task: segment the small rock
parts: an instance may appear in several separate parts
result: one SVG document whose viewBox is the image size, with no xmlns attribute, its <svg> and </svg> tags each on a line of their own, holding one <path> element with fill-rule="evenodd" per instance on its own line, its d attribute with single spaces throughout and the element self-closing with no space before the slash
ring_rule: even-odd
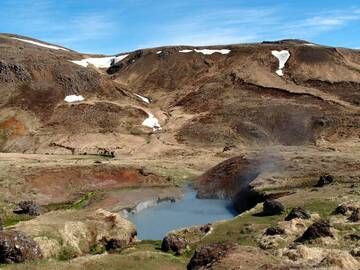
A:
<svg viewBox="0 0 360 270">
<path fill-rule="evenodd" d="M 352 222 L 356 222 L 360 221 L 360 208 L 353 210 L 352 214 L 351 215 L 348 219 L 348 220 Z"/>
<path fill-rule="evenodd" d="M 285 234 L 285 230 L 279 227 L 271 227 L 267 228 L 264 234 L 269 236 L 280 235 Z"/>
<path fill-rule="evenodd" d="M 300 238 L 297 239 L 296 242 L 304 242 L 309 240 L 313 240 L 322 237 L 333 237 L 333 235 L 331 231 L 330 232 L 330 227 L 331 227 L 328 221 L 324 220 L 320 220 L 309 226 L 309 227 Z"/>
<path fill-rule="evenodd" d="M 42 254 L 39 245 L 33 240 L 29 238 L 24 234 L 20 232 L 16 231 L 2 231 L 0 234 L 0 263 L 7 263 L 5 264 L 14 263 L 19 263 L 31 260 L 38 259 L 42 258 Z"/>
<path fill-rule="evenodd" d="M 181 255 L 186 249 L 188 245 L 187 241 L 181 237 L 171 234 L 166 236 L 165 236 L 162 242 L 161 249 L 162 251 L 167 252 L 171 250 L 171 251 L 175 252 L 176 255 Z"/>
<path fill-rule="evenodd" d="M 206 234 L 207 233 L 211 230 L 211 224 L 208 224 L 201 226 L 200 229 L 201 232 Z"/>
<path fill-rule="evenodd" d="M 333 214 L 338 215 L 336 214 L 346 215 L 347 211 L 348 211 L 348 207 L 345 205 L 340 205 L 338 206 L 337 206 L 333 213 Z"/>
<path fill-rule="evenodd" d="M 316 187 L 323 187 L 323 186 L 331 184 L 334 181 L 334 177 L 332 175 L 326 174 L 325 175 L 321 175 L 316 185 Z"/>
<path fill-rule="evenodd" d="M 296 207 L 295 209 L 294 207 L 285 219 L 285 221 L 289 221 L 296 218 L 305 219 L 310 219 L 311 217 L 311 215 L 304 209 L 300 207 Z"/>
<path fill-rule="evenodd" d="M 188 270 L 210 269 L 212 265 L 226 255 L 227 252 L 231 249 L 233 245 L 229 244 L 228 245 L 224 244 L 214 244 L 206 246 L 205 246 L 196 250 L 187 267 Z"/>
<path fill-rule="evenodd" d="M 27 214 L 31 216 L 39 216 L 40 214 L 40 207 L 33 201 L 21 201 L 18 205 L 18 206 L 13 212 L 17 214 Z"/>
<path fill-rule="evenodd" d="M 270 216 L 271 215 L 278 215 L 284 212 L 285 208 L 284 208 L 283 204 L 278 201 L 272 200 L 266 200 L 263 204 L 263 214 L 266 215 Z"/>
<path fill-rule="evenodd" d="M 116 239 L 112 238 L 108 240 L 104 240 L 105 244 L 104 246 L 105 246 L 106 251 L 114 251 L 122 249 L 127 246 L 127 241 L 122 239 Z"/>
</svg>

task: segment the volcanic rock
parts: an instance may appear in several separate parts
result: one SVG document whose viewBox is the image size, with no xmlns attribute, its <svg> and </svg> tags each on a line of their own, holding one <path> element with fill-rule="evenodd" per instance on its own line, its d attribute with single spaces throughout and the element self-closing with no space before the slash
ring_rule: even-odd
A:
<svg viewBox="0 0 360 270">
<path fill-rule="evenodd" d="M 40 248 L 37 243 L 33 240 L 29 238 L 24 234 L 20 232 L 16 231 L 2 231 L 0 234 L 0 263 L 17 263 L 24 262 L 30 260 L 38 259 L 42 258 L 42 254 Z"/>
<path fill-rule="evenodd" d="M 283 213 L 285 209 L 285 208 L 281 202 L 273 200 L 266 200 L 263 204 L 263 210 L 262 214 L 268 216 L 275 215 L 279 215 Z"/>
<path fill-rule="evenodd" d="M 268 228 L 267 228 L 264 234 L 269 236 L 280 235 L 284 234 L 285 232 L 285 230 L 279 227 L 270 227 Z"/>
<path fill-rule="evenodd" d="M 343 204 L 342 204 L 338 206 L 337 206 L 333 213 L 333 214 L 338 215 L 336 214 L 346 215 L 347 211 L 349 210 L 347 206 Z"/>
<path fill-rule="evenodd" d="M 294 207 L 285 219 L 287 221 L 289 221 L 295 218 L 306 219 L 310 219 L 311 217 L 311 215 L 304 209 L 300 207 L 296 207 L 295 209 Z"/>
<path fill-rule="evenodd" d="M 17 214 L 26 214 L 32 216 L 39 216 L 40 214 L 40 207 L 33 201 L 21 201 L 18 205 L 18 206 L 13 212 Z"/>
<path fill-rule="evenodd" d="M 316 185 L 316 187 L 323 187 L 323 186 L 331 184 L 334 181 L 334 177 L 332 175 L 326 174 L 325 175 L 321 175 Z"/>
<path fill-rule="evenodd" d="M 233 245 L 229 244 L 210 244 L 212 245 L 205 246 L 196 250 L 188 265 L 187 264 L 187 269 L 190 270 L 206 269 L 211 268 L 211 266 L 225 256 L 226 256 L 227 252 L 231 249 Z"/>
<path fill-rule="evenodd" d="M 331 227 L 328 221 L 324 220 L 320 220 L 310 225 L 310 226 L 304 233 L 301 237 L 296 240 L 298 242 L 303 242 L 307 241 L 312 240 L 323 237 L 333 237 L 333 235 L 330 229 Z"/>
<path fill-rule="evenodd" d="M 175 254 L 179 255 L 183 253 L 184 250 L 186 250 L 188 244 L 186 240 L 179 236 L 173 235 L 174 234 L 170 234 L 166 236 L 165 236 L 162 242 L 161 249 L 162 251 L 167 252 L 171 250 L 171 251 L 175 252 Z"/>
<path fill-rule="evenodd" d="M 122 249 L 128 245 L 128 242 L 126 240 L 122 239 L 116 239 L 112 238 L 108 240 L 106 239 L 104 239 L 104 246 L 107 252 L 108 251 L 114 251 Z"/>
</svg>

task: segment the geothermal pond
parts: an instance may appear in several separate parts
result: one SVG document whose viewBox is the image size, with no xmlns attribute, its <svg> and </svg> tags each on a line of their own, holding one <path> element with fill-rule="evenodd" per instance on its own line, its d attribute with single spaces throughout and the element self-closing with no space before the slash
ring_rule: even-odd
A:
<svg viewBox="0 0 360 270">
<path fill-rule="evenodd" d="M 203 199 L 196 198 L 196 191 L 190 188 L 186 188 L 184 195 L 181 199 L 174 202 L 168 201 L 162 202 L 152 207 L 140 211 L 136 213 L 130 213 L 127 218 L 133 222 L 136 226 L 138 234 L 138 238 L 142 240 L 161 240 L 169 231 L 186 227 L 205 224 L 220 220 L 229 219 L 235 216 L 236 213 L 232 206 L 231 202 L 227 200 Z"/>
</svg>

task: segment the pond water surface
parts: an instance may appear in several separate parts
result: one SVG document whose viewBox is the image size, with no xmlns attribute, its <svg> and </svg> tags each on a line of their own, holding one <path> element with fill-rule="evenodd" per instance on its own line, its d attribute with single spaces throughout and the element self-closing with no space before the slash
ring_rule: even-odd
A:
<svg viewBox="0 0 360 270">
<path fill-rule="evenodd" d="M 206 199 L 200 199 L 196 198 L 196 191 L 188 187 L 185 192 L 184 197 L 180 200 L 173 202 L 168 201 L 159 203 L 159 204 L 153 207 L 145 209 L 137 213 L 129 214 L 128 219 L 132 221 L 136 226 L 138 234 L 138 238 L 142 240 L 161 240 L 169 231 L 195 225 L 200 225 L 214 222 L 220 220 L 229 219 L 233 217 L 237 214 L 232 205 L 231 201 L 226 200 Z"/>
</svg>

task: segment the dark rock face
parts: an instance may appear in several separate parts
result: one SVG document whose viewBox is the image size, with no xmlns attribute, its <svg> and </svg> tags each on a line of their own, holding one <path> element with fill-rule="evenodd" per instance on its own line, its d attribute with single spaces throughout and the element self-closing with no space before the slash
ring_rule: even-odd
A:
<svg viewBox="0 0 360 270">
<path fill-rule="evenodd" d="M 40 248 L 36 242 L 29 238 L 24 234 L 20 232 L 16 231 L 6 231 L 0 232 L 0 263 L 19 263 L 24 262 L 30 260 L 38 259 L 42 258 L 42 254 Z"/>
<path fill-rule="evenodd" d="M 300 207 L 296 207 L 295 209 L 294 207 L 285 219 L 287 221 L 289 221 L 296 218 L 305 219 L 310 219 L 311 217 L 311 215 L 304 209 Z"/>
<path fill-rule="evenodd" d="M 285 233 L 285 230 L 281 228 L 277 227 L 271 227 L 267 228 L 264 234 L 269 236 L 280 235 L 281 235 Z"/>
<path fill-rule="evenodd" d="M 356 222 L 360 221 L 360 209 L 354 209 L 352 213 L 348 220 L 352 222 Z"/>
<path fill-rule="evenodd" d="M 174 252 L 178 255 L 182 254 L 184 250 L 186 250 L 188 244 L 186 240 L 178 236 L 174 235 L 168 235 L 163 239 L 162 243 L 161 250 L 166 252 L 170 251 L 170 250 Z"/>
<path fill-rule="evenodd" d="M 233 199 L 233 203 L 234 207 L 238 213 L 241 213 L 250 209 L 257 205 L 259 203 L 264 201 L 264 196 L 250 187 L 250 186 L 247 187 L 242 189 Z"/>
<path fill-rule="evenodd" d="M 269 216 L 274 215 L 278 215 L 284 212 L 285 208 L 282 203 L 278 202 L 280 201 L 270 200 L 266 200 L 263 204 L 263 213 L 261 214 Z"/>
<path fill-rule="evenodd" d="M 319 220 L 311 225 L 304 233 L 301 237 L 296 240 L 296 242 L 306 242 L 304 241 L 312 240 L 323 237 L 333 237 L 333 235 L 331 231 L 330 230 L 331 227 L 328 221 L 324 220 Z"/>
<path fill-rule="evenodd" d="M 21 201 L 18 205 L 17 210 L 16 208 L 13 212 L 17 214 L 27 214 L 31 216 L 39 216 L 40 214 L 40 207 L 33 201 Z"/>
<path fill-rule="evenodd" d="M 232 245 L 228 244 L 229 245 L 221 244 L 211 244 L 213 245 L 206 246 L 196 250 L 187 267 L 188 270 L 209 269 L 211 268 L 211 266 L 225 256 L 227 253 L 232 247 Z"/>
<path fill-rule="evenodd" d="M 0 81 L 4 83 L 9 83 L 17 81 L 15 80 L 22 81 L 27 81 L 31 79 L 31 76 L 27 70 L 20 64 L 10 63 L 10 64 L 3 61 L 0 61 Z"/>
<path fill-rule="evenodd" d="M 321 175 L 316 185 L 316 187 L 323 187 L 323 186 L 331 184 L 334 181 L 334 177 L 331 175 L 325 174 L 327 175 Z"/>
<path fill-rule="evenodd" d="M 113 239 L 107 240 L 105 242 L 105 247 L 106 251 L 112 251 L 119 250 L 127 246 L 127 242 L 124 240 L 115 239 L 111 238 Z"/>
</svg>

